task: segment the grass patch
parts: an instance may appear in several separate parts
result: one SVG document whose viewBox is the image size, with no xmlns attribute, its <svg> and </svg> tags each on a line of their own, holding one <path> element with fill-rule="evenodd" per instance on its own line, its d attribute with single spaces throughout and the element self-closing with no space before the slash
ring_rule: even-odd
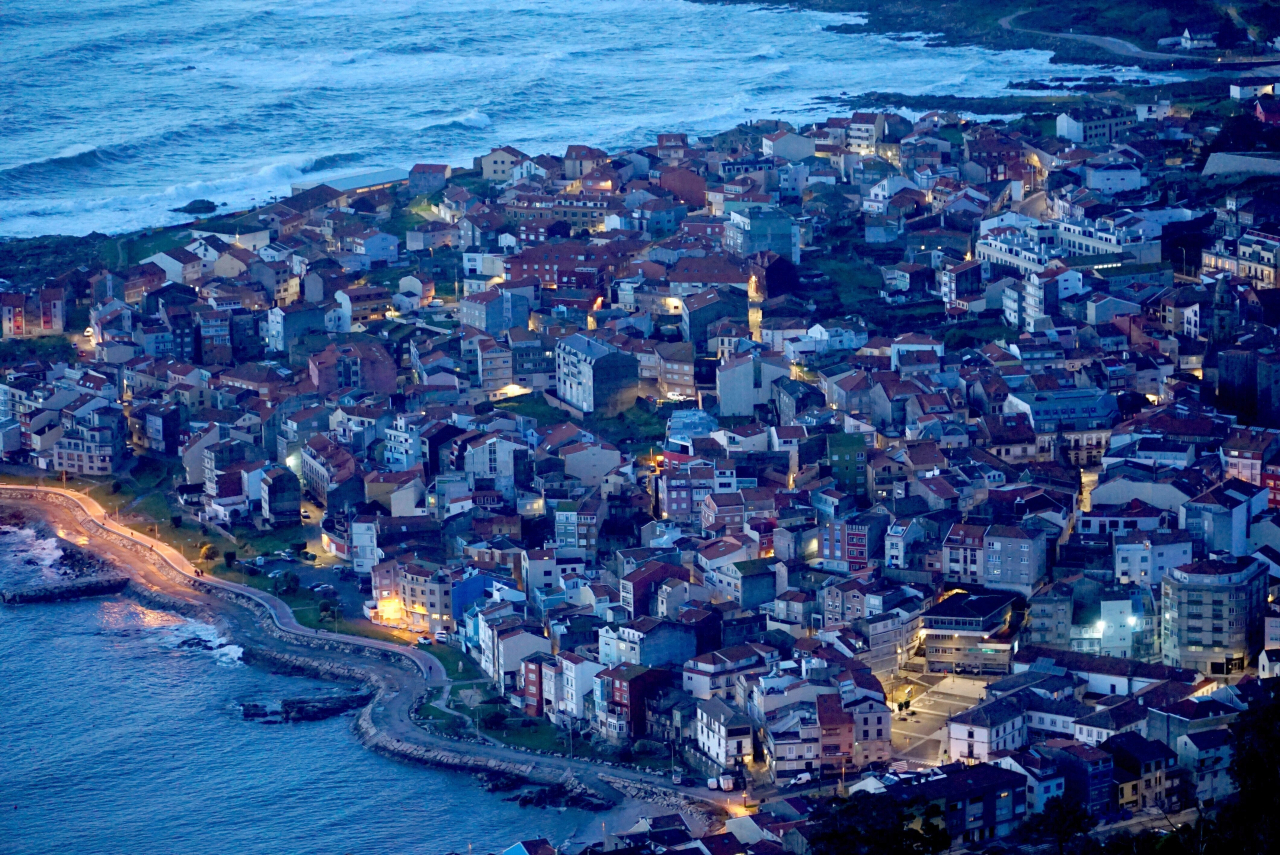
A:
<svg viewBox="0 0 1280 855">
<path fill-rule="evenodd" d="M 16 364 L 30 360 L 41 360 L 53 362 L 74 362 L 77 350 L 70 340 L 61 336 L 45 336 L 45 337 L 26 339 L 8 339 L 0 342 L 0 363 Z"/>
<path fill-rule="evenodd" d="M 544 396 L 539 392 L 524 395 L 513 397 L 495 403 L 496 408 L 510 411 L 520 415 L 536 419 L 540 427 L 570 421 L 567 413 L 546 403 Z"/>
<path fill-rule="evenodd" d="M 948 351 L 970 347 L 980 347 L 1000 339 L 1007 341 L 1017 338 L 1018 332 L 1008 327 L 999 321 L 965 322 L 946 331 L 942 340 Z"/>
<path fill-rule="evenodd" d="M 435 706 L 435 701 L 439 700 L 441 693 L 439 689 L 431 689 L 417 709 L 416 713 L 419 718 L 441 723 L 456 721 L 457 717 Z"/>
<path fill-rule="evenodd" d="M 407 232 L 427 220 L 409 207 L 394 210 L 390 219 L 378 224 L 378 228 L 386 233 L 400 238 L 403 244 Z"/>
<path fill-rule="evenodd" d="M 483 680 L 485 676 L 473 659 L 455 648 L 442 644 L 434 644 L 424 649 L 439 661 L 449 677 L 456 681 L 476 681 Z"/>
<path fill-rule="evenodd" d="M 814 264 L 832 279 L 834 291 L 844 311 L 848 313 L 858 313 L 881 302 L 879 291 L 883 283 L 883 278 L 877 269 L 858 260 L 820 259 Z"/>
<path fill-rule="evenodd" d="M 130 509 L 131 513 L 145 515 L 168 528 L 172 514 L 171 506 L 164 495 L 158 492 L 154 492 L 144 497 L 137 505 Z"/>
<path fill-rule="evenodd" d="M 588 418 L 586 427 L 619 447 L 622 451 L 630 453 L 634 447 L 660 442 L 665 438 L 666 427 L 665 420 L 654 414 L 635 406 L 612 418 Z"/>
<path fill-rule="evenodd" d="M 181 470 L 181 463 L 177 461 L 168 461 L 152 457 L 139 457 L 128 475 L 141 487 L 147 489 L 158 487 L 167 487 L 174 474 Z"/>
<path fill-rule="evenodd" d="M 184 246 L 191 241 L 190 232 L 187 228 L 166 230 L 146 235 L 142 235 L 124 244 L 130 266 L 140 264 L 143 260 L 157 253 Z"/>
<path fill-rule="evenodd" d="M 556 753 L 568 754 L 567 737 L 562 743 L 560 731 L 545 720 L 526 719 L 521 721 L 511 720 L 505 729 L 484 731 L 489 735 L 501 742 L 510 746 Z M 575 740 L 575 756 L 587 756 L 584 751 L 579 750 L 580 745 L 585 749 L 586 743 Z M 527 722 L 534 722 L 533 726 L 522 726 Z"/>
</svg>

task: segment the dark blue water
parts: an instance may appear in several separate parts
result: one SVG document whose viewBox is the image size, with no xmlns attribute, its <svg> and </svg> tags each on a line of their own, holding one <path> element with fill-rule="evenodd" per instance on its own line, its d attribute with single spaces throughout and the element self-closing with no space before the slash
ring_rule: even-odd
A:
<svg viewBox="0 0 1280 855">
<path fill-rule="evenodd" d="M 6 0 L 0 4 L 0 106 L 0 235 L 112 233 L 186 220 L 169 210 L 201 197 L 238 208 L 288 191 L 290 182 L 383 166 L 407 167 L 422 161 L 464 164 L 495 146 L 514 144 L 529 153 L 562 153 L 570 142 L 613 147 L 652 143 L 657 131 L 711 133 L 766 114 L 798 120 L 829 114 L 818 97 L 880 90 L 924 94 L 995 95 L 1010 81 L 1093 73 L 1089 68 L 1050 65 L 1048 51 L 993 52 L 974 48 L 929 46 L 927 37 L 905 40 L 828 31 L 858 16 L 741 5 L 703 5 L 674 0 L 174 0 Z"/>
<path fill-rule="evenodd" d="M 522 809 L 480 790 L 471 777 L 395 763 L 362 749 L 350 734 L 350 719 L 274 726 L 242 721 L 237 704 L 246 700 L 277 702 L 283 697 L 335 689 L 308 679 L 274 676 L 239 663 L 232 648 L 214 651 L 178 647 L 183 638 L 215 638 L 212 628 L 116 599 L 50 605 L 0 606 L 0 853 L 7 855 L 139 855 L 269 855 L 314 853 L 417 854 L 499 851 L 517 840 L 541 835 L 560 844 L 580 829 L 598 831 L 601 817 L 583 812 Z"/>
</svg>

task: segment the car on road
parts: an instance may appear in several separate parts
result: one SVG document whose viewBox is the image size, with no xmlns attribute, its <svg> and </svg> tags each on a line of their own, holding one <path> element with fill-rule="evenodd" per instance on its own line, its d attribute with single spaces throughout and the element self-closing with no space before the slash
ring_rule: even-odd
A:
<svg viewBox="0 0 1280 855">
<path fill-rule="evenodd" d="M 337 590 L 332 584 L 323 583 L 313 587 L 312 590 L 321 595 L 326 596 L 336 594 Z"/>
</svg>

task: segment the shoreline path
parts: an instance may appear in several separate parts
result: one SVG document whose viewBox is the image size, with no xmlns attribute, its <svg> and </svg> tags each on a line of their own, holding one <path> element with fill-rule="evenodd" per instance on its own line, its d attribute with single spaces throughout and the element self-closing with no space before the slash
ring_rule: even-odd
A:
<svg viewBox="0 0 1280 855">
<path fill-rule="evenodd" d="M 206 575 L 197 575 L 196 569 L 176 548 L 113 521 L 97 501 L 77 491 L 61 488 L 0 484 L 0 501 L 30 507 L 66 528 L 78 528 L 98 545 L 102 553 L 125 565 L 132 578 L 147 587 L 216 610 L 229 624 L 238 643 L 260 650 L 328 660 L 338 665 L 374 673 L 384 688 L 363 713 L 384 742 L 394 742 L 399 750 L 388 752 L 411 760 L 413 750 L 438 751 L 527 768 L 526 777 L 543 784 L 572 776 L 581 784 L 615 803 L 624 796 L 607 778 L 623 786 L 631 784 L 723 808 L 741 800 L 704 788 L 676 788 L 668 777 L 566 757 L 521 751 L 502 745 L 460 741 L 432 735 L 411 719 L 415 703 L 431 688 L 441 688 L 446 699 L 452 683 L 443 665 L 426 651 L 382 641 L 307 628 L 298 623 L 286 603 L 263 591 Z M 127 539 L 140 552 L 153 553 L 184 578 L 185 586 L 105 536 L 102 531 Z M 204 591 L 215 589 L 252 600 L 268 613 L 277 631 L 262 627 L 253 610 Z M 367 649 L 391 657 L 361 655 L 313 646 L 317 641 Z M 89 525 L 61 502 L 40 501 L 41 495 L 61 497 L 75 503 L 88 518 Z M 401 655 L 415 667 L 395 664 Z"/>
</svg>

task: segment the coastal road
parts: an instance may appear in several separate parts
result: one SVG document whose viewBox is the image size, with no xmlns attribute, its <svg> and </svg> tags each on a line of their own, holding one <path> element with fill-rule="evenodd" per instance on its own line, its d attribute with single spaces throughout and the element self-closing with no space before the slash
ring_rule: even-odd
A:
<svg viewBox="0 0 1280 855">
<path fill-rule="evenodd" d="M 236 640 L 249 647 L 324 659 L 375 673 L 385 689 L 369 710 L 370 719 L 382 735 L 412 747 L 463 754 L 497 762 L 537 767 L 540 777 L 574 775 L 581 783 L 613 801 L 621 795 L 613 785 L 601 779 L 601 775 L 714 804 L 731 812 L 742 805 L 742 793 L 728 794 L 703 788 L 676 788 L 667 777 L 553 755 L 540 755 L 499 745 L 462 742 L 433 735 L 412 720 L 416 701 L 431 687 L 448 688 L 452 684 L 440 662 L 424 650 L 376 640 L 311 629 L 298 624 L 287 605 L 266 592 L 197 573 L 197 569 L 178 551 L 158 540 L 113 522 L 95 499 L 65 488 L 0 485 L 0 500 L 9 494 L 32 493 L 62 496 L 76 503 L 92 522 L 84 525 L 66 508 L 57 505 L 12 499 L 52 518 L 61 528 L 78 528 L 96 542 L 96 551 L 116 559 L 142 584 L 215 610 L 231 623 Z M 179 584 L 102 535 L 99 527 L 130 541 L 136 554 L 157 555 L 194 584 L 221 589 L 248 597 L 265 607 L 280 634 L 268 632 L 251 611 Z M 310 640 L 319 639 L 406 656 L 416 667 L 408 668 L 379 657 L 358 656 L 335 650 L 319 650 L 280 639 L 281 634 Z"/>
<path fill-rule="evenodd" d="M 1014 25 L 1013 20 L 1026 13 L 1026 10 L 1003 17 L 998 21 L 1001 28 L 1007 30 L 1078 41 L 1088 43 L 1120 56 L 1143 59 L 1167 61 L 1195 59 L 1196 57 L 1187 54 L 1182 55 L 1147 51 L 1127 41 L 1112 37 L 1082 34 L 1039 31 Z"/>
</svg>

